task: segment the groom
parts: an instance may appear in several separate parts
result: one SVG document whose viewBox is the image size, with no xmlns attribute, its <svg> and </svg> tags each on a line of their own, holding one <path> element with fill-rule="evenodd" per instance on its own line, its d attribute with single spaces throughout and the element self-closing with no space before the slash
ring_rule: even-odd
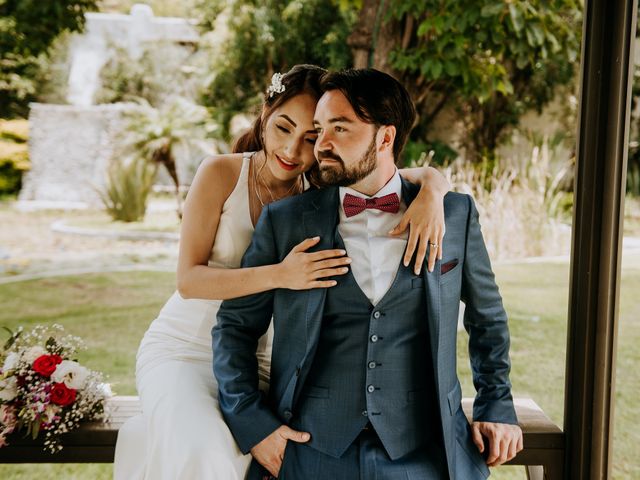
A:
<svg viewBox="0 0 640 480">
<path fill-rule="evenodd" d="M 488 465 L 500 465 L 522 448 L 522 434 L 518 426 L 510 390 L 507 321 L 478 223 L 478 214 L 470 196 L 450 192 L 445 198 L 445 230 L 443 259 L 430 274 L 426 269 L 417 276 L 401 262 L 407 239 L 388 235 L 417 193 L 417 187 L 402 180 L 395 167 L 416 115 L 407 91 L 391 76 L 372 69 L 329 73 L 321 80 L 324 93 L 317 106 L 314 122 L 318 133 L 315 151 L 325 187 L 264 207 L 242 267 L 278 263 L 304 238 L 320 236 L 317 249 L 343 248 L 353 260 L 350 273 L 339 278 L 335 288 L 298 291 L 280 289 L 223 302 L 213 331 L 214 369 L 219 385 L 221 410 L 241 450 L 255 457 L 247 478 L 323 479 L 482 479 L 489 475 Z M 465 319 L 475 387 L 474 422 L 470 427 L 461 408 L 461 390 L 456 374 L 456 339 L 459 301 L 466 302 Z M 270 391 L 265 397 L 258 389 L 256 350 L 258 339 L 267 331 L 273 314 L 274 330 Z"/>
</svg>

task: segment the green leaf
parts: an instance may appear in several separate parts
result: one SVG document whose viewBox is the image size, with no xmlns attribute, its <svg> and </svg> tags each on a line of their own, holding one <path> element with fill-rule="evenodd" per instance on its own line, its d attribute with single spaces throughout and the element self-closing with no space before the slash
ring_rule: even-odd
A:
<svg viewBox="0 0 640 480">
<path fill-rule="evenodd" d="M 3 346 L 3 350 L 7 350 L 13 346 L 13 345 L 17 340 L 20 336 L 22 332 L 18 331 L 14 334 L 12 330 L 5 326 L 1 327 L 10 334 L 10 336 L 7 340 Z"/>
<path fill-rule="evenodd" d="M 419 26 L 417 32 L 417 36 L 420 37 L 424 36 L 431 30 L 432 26 L 430 21 L 428 20 L 424 20 Z"/>
<path fill-rule="evenodd" d="M 542 45 L 544 42 L 544 37 L 545 39 L 544 33 L 540 24 L 536 23 L 531 26 L 536 41 L 536 45 Z"/>
<path fill-rule="evenodd" d="M 529 61 L 526 55 L 518 55 L 517 59 L 516 60 L 516 64 L 517 68 L 521 69 L 521 70 L 525 68 L 529 63 Z"/>
<path fill-rule="evenodd" d="M 443 70 L 443 66 L 441 62 L 437 61 L 434 61 L 431 68 L 432 74 L 434 79 L 438 79 L 441 75 Z"/>
<path fill-rule="evenodd" d="M 524 21 L 521 12 L 515 4 L 509 3 L 509 9 L 510 17 L 515 31 L 519 34 L 522 30 L 524 26 Z"/>
<path fill-rule="evenodd" d="M 502 11 L 504 7 L 504 3 L 500 2 L 498 3 L 497 3 L 486 5 L 482 8 L 481 12 L 481 16 L 487 18 L 485 17 L 489 17 L 494 16 L 498 14 Z"/>
<path fill-rule="evenodd" d="M 536 46 L 536 41 L 535 36 L 531 28 L 529 26 L 525 31 L 527 39 L 527 43 L 532 47 Z"/>
<path fill-rule="evenodd" d="M 560 43 L 558 41 L 554 34 L 550 32 L 547 32 L 547 38 L 548 40 L 551 44 L 551 48 L 553 53 L 558 53 L 561 49 Z"/>
<path fill-rule="evenodd" d="M 514 93 L 513 86 L 506 78 L 504 81 L 499 81 L 496 86 L 496 90 L 506 96 L 511 95 Z"/>
<path fill-rule="evenodd" d="M 459 74 L 460 70 L 458 65 L 456 62 L 448 61 L 444 63 L 444 69 L 447 75 L 451 77 L 456 76 Z"/>
<path fill-rule="evenodd" d="M 40 422 L 38 421 L 33 424 L 32 423 L 31 433 L 31 437 L 34 441 L 37 438 L 40 430 Z"/>
</svg>

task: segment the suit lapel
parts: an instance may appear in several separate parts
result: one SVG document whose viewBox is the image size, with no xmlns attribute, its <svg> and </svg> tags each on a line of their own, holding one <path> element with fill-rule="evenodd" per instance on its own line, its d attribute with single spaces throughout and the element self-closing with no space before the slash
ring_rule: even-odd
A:
<svg viewBox="0 0 640 480">
<path fill-rule="evenodd" d="M 440 320 L 440 280 L 441 270 L 440 260 L 436 260 L 433 272 L 429 273 L 426 267 L 426 261 L 422 273 L 425 280 L 425 287 L 428 325 L 430 336 L 431 350 L 433 358 L 434 370 L 437 380 L 438 378 L 438 363 Z M 415 198 L 419 190 L 419 187 L 402 179 L 402 197 L 408 207 Z M 440 383 L 436 381 L 436 384 Z"/>
<path fill-rule="evenodd" d="M 338 219 L 339 197 L 339 191 L 337 187 L 329 187 L 320 191 L 310 203 L 303 213 L 303 229 L 307 238 L 320 236 L 320 242 L 313 250 L 317 251 L 334 248 L 334 234 Z M 307 354 L 314 349 L 317 344 L 323 313 L 324 302 L 326 297 L 326 288 L 318 288 L 307 291 L 307 305 L 305 318 L 306 326 Z"/>
</svg>

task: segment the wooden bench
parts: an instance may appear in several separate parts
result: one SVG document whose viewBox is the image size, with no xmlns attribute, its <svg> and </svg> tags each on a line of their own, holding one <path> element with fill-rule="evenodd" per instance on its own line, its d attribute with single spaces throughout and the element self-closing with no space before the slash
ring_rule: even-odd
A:
<svg viewBox="0 0 640 480">
<path fill-rule="evenodd" d="M 137 396 L 118 396 L 110 400 L 108 408 L 111 413 L 110 421 L 106 423 L 87 423 L 77 430 L 66 435 L 63 441 L 64 449 L 55 455 L 48 454 L 42 450 L 42 442 L 14 436 L 10 437 L 10 446 L 0 449 L 0 463 L 113 463 L 116 440 L 119 428 L 129 417 L 140 413 L 140 406 Z M 524 450 L 508 464 L 526 466 L 528 477 L 532 480 L 561 480 L 563 473 L 564 436 L 561 430 L 550 420 L 533 400 L 519 397 L 515 402 L 518 417 L 524 433 Z M 468 417 L 471 413 L 472 399 L 463 399 L 463 407 Z"/>
</svg>

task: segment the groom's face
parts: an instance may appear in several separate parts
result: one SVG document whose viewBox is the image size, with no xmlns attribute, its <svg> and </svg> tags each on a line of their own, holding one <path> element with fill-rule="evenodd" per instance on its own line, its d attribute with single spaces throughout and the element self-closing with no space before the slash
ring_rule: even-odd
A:
<svg viewBox="0 0 640 480">
<path fill-rule="evenodd" d="M 356 114 L 348 100 L 340 90 L 332 90 L 325 93 L 320 99 L 316 107 L 314 119 L 314 125 L 318 134 L 314 149 L 314 153 L 320 164 L 320 176 L 323 184 L 346 186 L 355 184 L 366 177 L 377 167 L 377 130 L 375 126 L 360 119 Z"/>
</svg>

